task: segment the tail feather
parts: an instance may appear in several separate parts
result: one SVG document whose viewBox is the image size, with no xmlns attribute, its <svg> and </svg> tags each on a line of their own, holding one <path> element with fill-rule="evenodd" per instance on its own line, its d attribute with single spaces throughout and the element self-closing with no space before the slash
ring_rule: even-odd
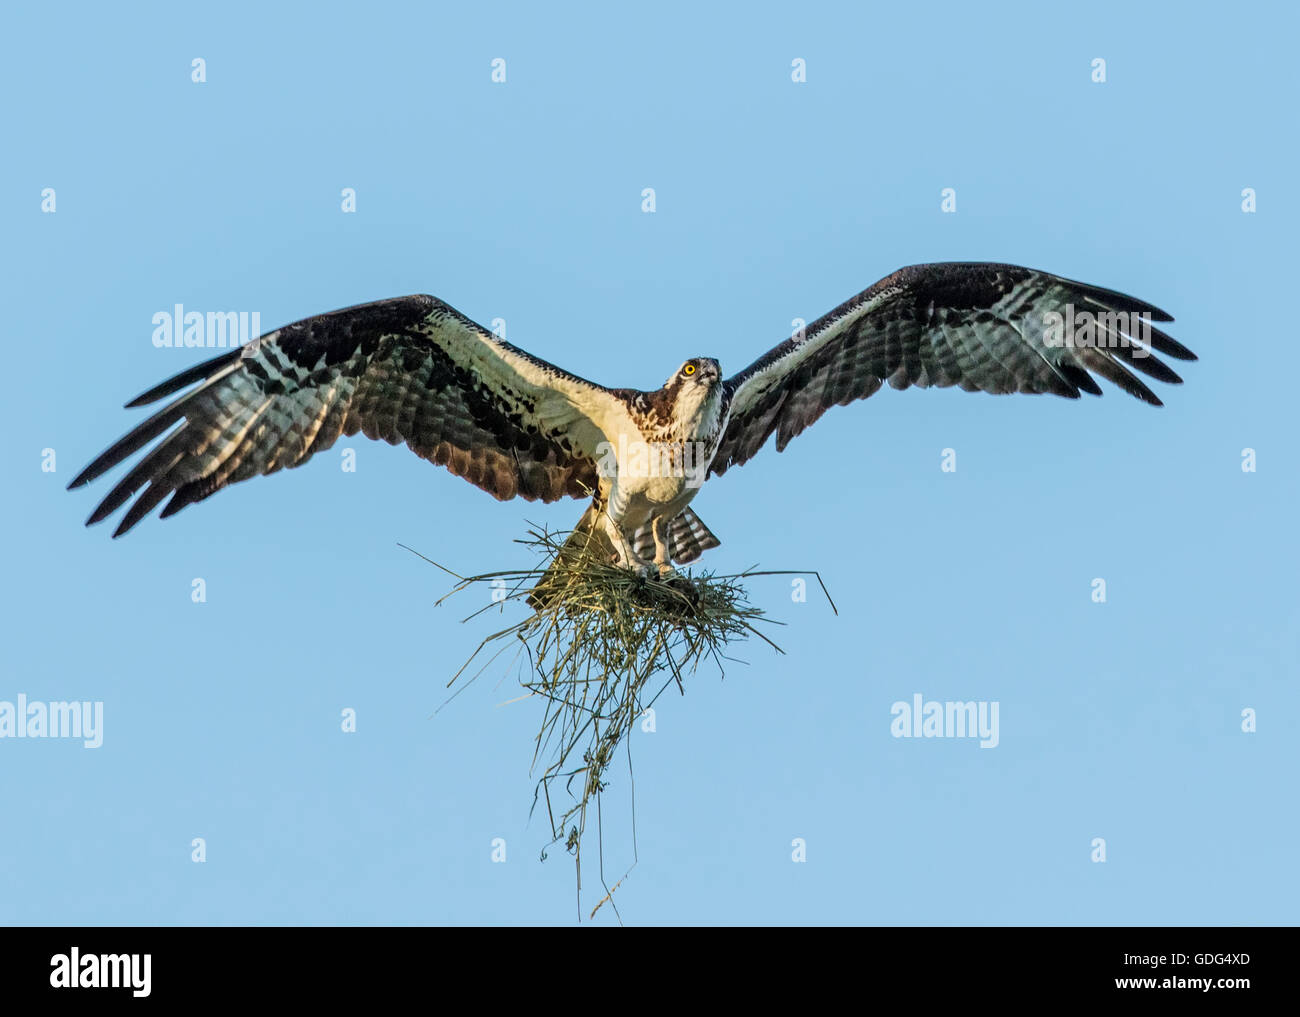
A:
<svg viewBox="0 0 1300 1017">
<path fill-rule="evenodd" d="M 720 545 L 720 541 L 693 511 L 688 507 L 672 520 L 667 531 L 669 559 L 680 564 L 685 564 L 695 561 L 706 550 Z M 637 555 L 647 560 L 653 560 L 655 551 L 651 527 L 647 524 L 636 531 L 632 542 Z"/>
<path fill-rule="evenodd" d="M 687 564 L 697 560 L 704 551 L 719 546 L 721 542 L 708 528 L 698 516 L 688 507 L 679 514 L 670 525 L 669 534 L 669 548 L 671 560 L 681 564 Z"/>
</svg>

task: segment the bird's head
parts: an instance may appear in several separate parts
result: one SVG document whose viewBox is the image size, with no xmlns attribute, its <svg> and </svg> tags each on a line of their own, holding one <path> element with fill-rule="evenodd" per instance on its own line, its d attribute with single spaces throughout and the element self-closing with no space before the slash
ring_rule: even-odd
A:
<svg viewBox="0 0 1300 1017">
<path fill-rule="evenodd" d="M 723 390 L 720 365 L 714 358 L 697 357 L 684 362 L 673 376 L 668 379 L 663 388 L 668 403 L 672 408 L 672 416 L 691 433 L 709 431 L 715 422 L 721 403 L 720 397 Z"/>
<path fill-rule="evenodd" d="M 721 371 L 719 363 L 715 358 L 698 357 L 685 361 L 664 385 L 665 389 L 688 389 L 696 388 L 708 392 L 721 381 Z"/>
</svg>

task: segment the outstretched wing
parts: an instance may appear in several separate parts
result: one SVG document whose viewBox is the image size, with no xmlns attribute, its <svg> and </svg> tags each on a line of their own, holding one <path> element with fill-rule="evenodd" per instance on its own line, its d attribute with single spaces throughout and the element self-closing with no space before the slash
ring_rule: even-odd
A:
<svg viewBox="0 0 1300 1017">
<path fill-rule="evenodd" d="M 596 448 L 603 439 L 602 418 L 621 409 L 607 391 L 513 347 L 433 297 L 419 295 L 356 306 L 300 321 L 176 375 L 126 404 L 132 408 L 198 385 L 162 408 L 96 458 L 69 485 L 72 489 L 90 482 L 163 435 L 96 508 L 86 525 L 99 522 L 138 494 L 113 536 L 124 534 L 167 497 L 164 518 L 236 481 L 301 465 L 341 437 L 358 434 L 400 444 L 503 500 L 518 496 L 546 501 L 584 494 L 597 486 Z"/>
<path fill-rule="evenodd" d="M 959 386 L 966 391 L 1045 393 L 1078 399 L 1081 391 L 1101 395 L 1093 374 L 1109 380 L 1136 397 L 1159 407 L 1161 401 L 1129 368 L 1169 384 L 1182 381 L 1152 350 L 1183 360 L 1196 360 L 1193 352 L 1149 324 L 1174 320 L 1152 305 L 1120 293 L 1017 266 L 987 263 L 937 263 L 901 269 L 830 312 L 726 382 L 732 397 L 729 424 L 709 472 L 714 476 L 753 457 L 774 432 L 778 452 L 831 407 L 871 396 L 887 381 L 893 388 Z"/>
</svg>

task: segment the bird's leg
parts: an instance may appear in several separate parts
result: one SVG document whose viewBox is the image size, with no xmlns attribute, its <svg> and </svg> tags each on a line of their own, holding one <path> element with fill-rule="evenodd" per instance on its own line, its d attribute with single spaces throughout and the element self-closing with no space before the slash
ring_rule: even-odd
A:
<svg viewBox="0 0 1300 1017">
<path fill-rule="evenodd" d="M 651 519 L 651 530 L 655 548 L 654 564 L 658 567 L 658 571 L 660 579 L 669 579 L 676 576 L 676 572 L 672 565 L 668 554 L 666 528 L 668 521 L 666 516 L 657 516 Z"/>
<path fill-rule="evenodd" d="M 605 512 L 602 516 L 607 534 L 616 552 L 620 564 L 628 568 L 647 569 L 648 565 L 637 556 L 634 549 L 619 525 L 609 514 Z"/>
</svg>

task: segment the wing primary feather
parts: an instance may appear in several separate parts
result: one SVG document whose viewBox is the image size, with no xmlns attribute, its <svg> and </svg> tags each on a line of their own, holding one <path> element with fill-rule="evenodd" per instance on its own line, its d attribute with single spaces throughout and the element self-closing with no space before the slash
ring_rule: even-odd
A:
<svg viewBox="0 0 1300 1017">
<path fill-rule="evenodd" d="M 188 424 L 184 423 L 139 461 L 125 477 L 120 480 L 100 503 L 86 522 L 87 527 L 100 522 L 127 502 L 136 492 L 148 482 L 155 481 L 175 467 L 184 457 L 185 453 L 178 436 L 185 431 Z"/>
<path fill-rule="evenodd" d="M 184 398 L 167 406 L 129 432 L 88 464 L 68 485 L 69 490 L 81 487 L 112 469 L 165 431 L 184 415 Z"/>
<path fill-rule="evenodd" d="M 1107 307 L 1139 312 L 1147 314 L 1155 321 L 1170 322 L 1174 320 L 1173 316 L 1154 305 L 1118 291 L 1071 280 L 1060 280 L 1083 295 Z"/>
<path fill-rule="evenodd" d="M 239 359 L 243 351 L 242 347 L 196 365 L 173 376 L 134 398 L 125 404 L 125 408 L 134 408 L 149 404 L 174 393 L 198 381 L 206 379 L 222 368 Z"/>
<path fill-rule="evenodd" d="M 1118 357 L 1122 356 L 1130 366 L 1159 381 L 1171 384 L 1181 384 L 1183 379 L 1156 356 L 1137 344 L 1126 342 L 1122 342 L 1111 347 L 1109 351 Z"/>
<path fill-rule="evenodd" d="M 1198 356 L 1185 346 L 1162 331 L 1153 327 L 1148 327 L 1146 336 L 1141 338 L 1156 351 L 1183 361 L 1198 361 Z"/>
<path fill-rule="evenodd" d="M 1162 361 L 1153 354 L 1147 346 L 1131 337 L 1131 333 L 1124 332 L 1118 324 L 1098 317 L 1096 338 L 1103 349 L 1117 360 L 1123 359 L 1130 366 L 1159 381 L 1171 384 L 1182 384 L 1182 379 Z"/>
<path fill-rule="evenodd" d="M 1139 379 L 1109 355 L 1094 348 L 1085 348 L 1079 351 L 1079 359 L 1083 366 L 1107 379 L 1138 399 L 1158 407 L 1163 405 L 1162 401 Z"/>
<path fill-rule="evenodd" d="M 1095 396 L 1100 396 L 1104 393 L 1101 388 L 1086 370 L 1073 363 L 1063 362 L 1056 368 L 1068 383 L 1074 386 L 1075 390 L 1072 395 L 1065 393 L 1061 393 L 1069 398 L 1079 398 L 1081 390 Z"/>
<path fill-rule="evenodd" d="M 121 536 L 131 529 L 154 509 L 169 494 L 169 488 L 156 482 L 152 482 L 145 490 L 132 504 L 112 535 L 114 539 Z"/>
</svg>

